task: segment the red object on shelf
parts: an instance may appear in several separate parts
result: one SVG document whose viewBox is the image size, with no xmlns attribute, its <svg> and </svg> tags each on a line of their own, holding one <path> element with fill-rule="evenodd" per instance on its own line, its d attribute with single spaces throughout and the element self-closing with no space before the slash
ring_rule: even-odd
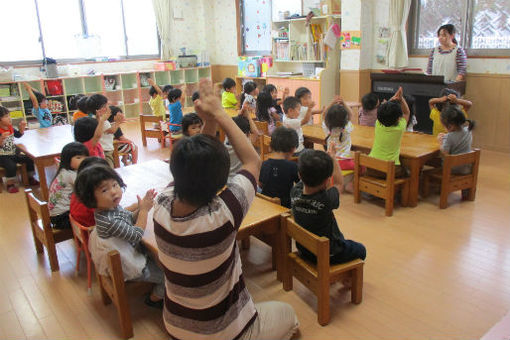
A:
<svg viewBox="0 0 510 340">
<path fill-rule="evenodd" d="M 60 80 L 47 80 L 46 83 L 46 87 L 47 85 L 48 92 L 51 96 L 62 95 L 63 93 L 63 89 L 62 84 Z"/>
</svg>

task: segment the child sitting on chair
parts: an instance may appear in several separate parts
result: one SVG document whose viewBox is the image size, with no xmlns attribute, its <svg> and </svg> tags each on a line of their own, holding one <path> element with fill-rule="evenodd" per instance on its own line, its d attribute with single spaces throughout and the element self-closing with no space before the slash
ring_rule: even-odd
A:
<svg viewBox="0 0 510 340">
<path fill-rule="evenodd" d="M 445 127 L 442 125 L 440 114 L 443 109 L 448 105 L 460 105 L 463 113 L 467 120 L 467 113 L 472 105 L 471 101 L 459 98 L 460 97 L 458 92 L 452 89 L 446 88 L 441 90 L 439 98 L 431 98 L 429 101 L 430 113 L 429 117 L 433 122 L 433 135 L 437 136 L 440 133 L 446 133 Z"/>
<path fill-rule="evenodd" d="M 121 177 L 112 168 L 102 165 L 92 165 L 82 170 L 77 176 L 75 184 L 75 192 L 82 203 L 87 207 L 95 210 L 94 214 L 96 226 L 90 235 L 89 248 L 97 270 L 100 275 L 109 275 L 108 270 L 108 252 L 115 249 L 120 253 L 123 273 L 125 280 L 130 280 L 150 282 L 156 284 L 151 294 L 147 295 L 145 303 L 151 307 L 162 308 L 165 288 L 164 283 L 164 274 L 153 259 L 141 252 L 140 245 L 147 223 L 148 212 L 152 208 L 155 195 L 154 189 L 148 190 L 143 199 L 138 196 L 138 203 L 124 209 L 120 205 L 125 185 Z"/>
<path fill-rule="evenodd" d="M 184 116 L 182 120 L 182 127 L 183 135 L 189 137 L 191 137 L 197 134 L 201 133 L 202 125 L 203 127 L 203 122 L 201 118 L 195 113 L 189 113 Z"/>
<path fill-rule="evenodd" d="M 295 183 L 299 181 L 297 164 L 293 161 L 289 160 L 294 153 L 298 145 L 298 137 L 296 131 L 282 126 L 275 129 L 271 136 L 271 145 L 272 152 L 270 158 L 263 162 L 260 173 L 259 180 L 259 185 L 262 189 L 262 194 L 271 197 L 279 197 L 282 206 L 290 208 L 290 191 Z"/>
<path fill-rule="evenodd" d="M 225 78 L 222 84 L 224 91 L 222 94 L 222 104 L 223 108 L 228 109 L 236 109 L 238 104 L 238 102 L 235 93 L 236 84 L 234 80 L 231 78 Z"/>
<path fill-rule="evenodd" d="M 182 91 L 177 88 L 172 88 L 168 94 L 168 99 L 170 103 L 168 107 L 170 114 L 170 118 L 169 123 L 170 121 L 169 129 L 172 133 L 177 134 L 182 131 L 182 125 L 181 127 L 183 115 L 182 110 Z"/>
<path fill-rule="evenodd" d="M 33 106 L 32 110 L 32 114 L 36 117 L 39 123 L 41 128 L 46 128 L 52 126 L 53 120 L 52 115 L 48 107 L 48 101 L 46 97 L 41 93 L 32 89 L 29 83 L 23 83 L 23 84 L 30 97 Z"/>
<path fill-rule="evenodd" d="M 372 92 L 364 95 L 361 100 L 362 106 L 359 110 L 358 114 L 359 120 L 359 125 L 366 126 L 375 126 L 377 118 L 377 108 L 379 107 L 380 103 L 378 96 Z"/>
<path fill-rule="evenodd" d="M 366 256 L 366 250 L 363 244 L 350 240 L 346 240 L 339 228 L 333 211 L 339 207 L 340 201 L 339 196 L 342 189 L 343 180 L 340 168 L 337 162 L 333 160 L 336 154 L 334 143 L 330 142 L 328 146 L 328 153 L 317 150 L 305 150 L 299 158 L 298 169 L 301 181 L 293 187 L 291 191 L 292 213 L 296 222 L 307 230 L 318 236 L 327 237 L 330 241 L 330 264 L 338 264 L 348 262 L 358 258 L 364 260 Z M 296 245 L 302 257 L 311 261 L 316 262 L 316 256 L 298 243 Z"/>
<path fill-rule="evenodd" d="M 118 152 L 123 154 L 122 157 L 122 161 L 124 165 L 133 164 L 137 164 L 138 154 L 138 149 L 135 143 L 131 140 L 125 137 L 120 127 L 119 126 L 113 135 L 114 141 L 118 142 L 117 148 Z M 120 107 L 114 106 L 110 106 L 110 110 L 111 114 L 108 120 L 111 124 L 115 122 L 115 120 L 121 121 L 125 121 L 125 117 Z M 116 118 L 118 114 L 122 117 Z"/>
<path fill-rule="evenodd" d="M 290 128 L 296 131 L 298 136 L 298 146 L 296 150 L 296 155 L 297 155 L 304 150 L 304 138 L 303 133 L 302 126 L 306 124 L 310 119 L 312 112 L 311 110 L 307 110 L 305 117 L 300 117 L 300 112 L 302 106 L 298 98 L 290 96 L 285 99 L 283 106 L 285 114 L 283 120 L 283 126 Z"/>
<path fill-rule="evenodd" d="M 153 115 L 160 117 L 161 122 L 166 120 L 166 111 L 164 101 L 169 93 L 161 90 L 161 88 L 157 85 L 153 79 L 148 78 L 148 83 L 152 86 L 149 90 L 149 94 L 151 98 L 149 100 L 149 105 L 151 108 Z M 172 88 L 168 89 L 169 90 Z"/>
</svg>

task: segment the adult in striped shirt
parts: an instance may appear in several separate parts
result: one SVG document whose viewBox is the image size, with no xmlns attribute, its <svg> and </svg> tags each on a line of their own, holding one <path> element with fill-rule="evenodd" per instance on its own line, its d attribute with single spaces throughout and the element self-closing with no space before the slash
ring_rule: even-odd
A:
<svg viewBox="0 0 510 340">
<path fill-rule="evenodd" d="M 427 70 L 427 74 L 432 75 L 443 75 L 445 82 L 461 81 L 465 80 L 467 64 L 467 59 L 465 51 L 459 46 L 455 37 L 456 30 L 453 24 L 447 24 L 440 27 L 437 32 L 439 42 L 439 46 L 435 47 L 431 52 L 429 56 Z"/>
<path fill-rule="evenodd" d="M 200 340 L 207 339 L 289 339 L 298 327 L 297 316 L 290 305 L 276 301 L 254 304 L 244 282 L 239 252 L 236 242 L 236 234 L 254 198 L 261 162 L 250 142 L 233 121 L 224 111 L 209 82 L 204 80 L 200 84 L 200 98 L 194 105 L 204 122 L 202 133 L 180 141 L 174 145 L 169 166 L 175 180 L 157 196 L 154 211 L 154 227 L 159 253 L 159 259 L 164 268 L 166 283 L 165 303 L 163 317 L 166 328 L 172 338 Z M 216 122 L 223 129 L 243 165 L 237 174 L 227 180 L 229 173 L 229 155 L 224 145 L 215 138 Z"/>
</svg>

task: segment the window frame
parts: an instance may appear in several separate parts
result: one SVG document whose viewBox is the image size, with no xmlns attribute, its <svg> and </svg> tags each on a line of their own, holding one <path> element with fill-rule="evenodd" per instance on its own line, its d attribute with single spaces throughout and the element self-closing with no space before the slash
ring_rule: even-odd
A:
<svg viewBox="0 0 510 340">
<path fill-rule="evenodd" d="M 245 47 L 245 42 L 244 37 L 242 33 L 242 29 L 244 25 L 243 10 L 245 0 L 235 0 L 236 10 L 237 37 L 237 48 L 238 56 L 247 56 L 245 57 L 258 56 L 270 55 L 273 53 L 272 48 L 268 51 L 246 51 L 244 45 Z M 270 1 L 271 13 L 271 18 L 272 16 L 272 0 L 265 0 Z M 272 25 L 272 19 L 271 19 L 269 24 Z"/>
<path fill-rule="evenodd" d="M 464 31 L 463 39 L 459 39 L 459 46 L 463 48 L 468 57 L 483 57 L 510 58 L 510 49 L 475 49 L 470 47 L 472 40 L 472 31 L 474 16 L 474 0 L 467 0 L 465 13 L 463 13 L 463 27 L 456 29 Z M 407 39 L 409 56 L 429 56 L 431 49 L 415 48 L 419 33 L 418 26 L 420 11 L 419 0 L 412 0 L 408 23 L 408 30 Z"/>
<path fill-rule="evenodd" d="M 120 8 L 120 13 L 122 16 L 124 39 L 124 51 L 128 54 L 120 56 L 115 61 L 142 60 L 159 59 L 161 52 L 161 41 L 157 29 L 155 33 L 157 35 L 158 47 L 158 54 L 151 54 L 129 55 L 128 44 L 128 38 L 125 26 L 126 22 L 124 14 L 124 0 L 120 0 L 121 7 Z M 42 34 L 42 29 L 40 23 L 39 5 L 37 0 L 35 0 L 37 20 L 39 24 L 39 47 L 42 53 L 42 59 L 36 60 L 10 61 L 0 61 L 0 65 L 13 66 L 27 66 L 42 65 L 42 60 L 46 57 L 46 53 L 44 45 L 44 38 Z M 79 7 L 82 32 L 82 36 L 88 36 L 88 29 L 85 11 L 84 2 L 85 0 L 74 0 L 79 2 Z M 102 60 L 94 60 L 82 58 L 64 58 L 60 59 L 56 59 L 57 63 L 74 63 L 78 64 L 85 63 L 106 62 Z"/>
</svg>

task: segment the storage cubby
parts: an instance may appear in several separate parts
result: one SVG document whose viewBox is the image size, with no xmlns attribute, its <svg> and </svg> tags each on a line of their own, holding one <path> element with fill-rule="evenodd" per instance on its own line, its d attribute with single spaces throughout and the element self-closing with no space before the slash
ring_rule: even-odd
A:
<svg viewBox="0 0 510 340">
<path fill-rule="evenodd" d="M 183 84 L 184 82 L 184 71 L 182 70 L 175 70 L 173 71 L 169 71 L 170 73 L 170 84 L 173 85 Z"/>
<path fill-rule="evenodd" d="M 123 74 L 121 75 L 121 79 L 122 89 L 124 90 L 133 89 L 137 89 L 138 87 L 137 75 L 136 73 L 132 73 L 130 74 Z"/>
<path fill-rule="evenodd" d="M 187 69 L 183 72 L 185 72 L 185 83 L 194 83 L 198 82 L 198 70 L 196 69 Z"/>
<path fill-rule="evenodd" d="M 139 76 L 140 88 L 150 88 L 150 85 L 148 81 L 149 78 L 153 78 L 152 74 L 149 72 L 142 72 L 138 74 L 140 75 Z"/>
<path fill-rule="evenodd" d="M 103 91 L 102 77 L 100 76 L 88 76 L 90 77 L 85 77 L 83 78 L 84 82 L 84 86 L 85 94 L 91 94 L 104 92 Z"/>
<path fill-rule="evenodd" d="M 162 86 L 170 84 L 170 76 L 168 72 L 166 71 L 159 71 L 154 73 L 155 75 L 155 81 L 158 86 Z"/>
<path fill-rule="evenodd" d="M 202 68 L 198 68 L 198 76 L 200 79 L 205 78 L 210 78 L 211 76 L 211 69 L 208 67 L 200 67 Z"/>
<path fill-rule="evenodd" d="M 71 95 L 80 94 L 84 92 L 83 82 L 83 78 L 67 78 L 63 79 L 63 84 L 65 91 L 67 95 Z"/>
<path fill-rule="evenodd" d="M 125 105 L 130 104 L 139 103 L 138 89 L 135 88 L 133 89 L 124 90 L 123 93 L 124 103 Z"/>
</svg>

